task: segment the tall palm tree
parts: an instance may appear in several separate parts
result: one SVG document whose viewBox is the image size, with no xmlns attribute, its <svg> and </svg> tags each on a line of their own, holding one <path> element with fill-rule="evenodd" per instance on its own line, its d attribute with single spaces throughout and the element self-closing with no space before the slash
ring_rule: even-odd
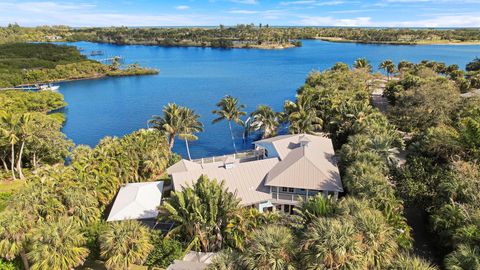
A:
<svg viewBox="0 0 480 270">
<path fill-rule="evenodd" d="M 312 221 L 319 217 L 332 217 L 337 216 L 341 214 L 342 210 L 338 203 L 338 201 L 329 196 L 327 197 L 320 193 L 315 196 L 310 197 L 299 207 L 293 210 L 302 217 L 306 225 Z"/>
<path fill-rule="evenodd" d="M 18 134 L 18 130 L 20 119 L 14 115 L 9 113 L 3 113 L 0 116 L 0 130 L 4 138 L 9 142 L 11 150 L 10 149 L 11 155 L 10 159 L 11 173 L 14 181 L 16 180 L 15 169 L 15 145 L 19 142 Z"/>
<path fill-rule="evenodd" d="M 259 105 L 255 111 L 251 113 L 252 121 L 250 126 L 254 131 L 263 130 L 262 138 L 267 138 L 275 135 L 278 127 L 280 123 L 280 118 L 278 113 L 274 112 L 272 108 L 268 106 L 264 105 Z"/>
<path fill-rule="evenodd" d="M 213 123 L 217 123 L 223 120 L 228 121 L 229 128 L 231 135 L 233 146 L 236 153 L 237 151 L 236 145 L 235 143 L 235 139 L 232 128 L 232 121 L 237 124 L 243 122 L 239 117 L 246 115 L 246 112 L 242 111 L 245 107 L 245 105 L 239 103 L 238 99 L 231 96 L 227 95 L 220 100 L 216 105 L 218 108 L 217 110 L 213 110 L 212 113 L 217 115 L 218 117 L 211 122 Z"/>
<path fill-rule="evenodd" d="M 153 128 L 157 129 L 164 133 L 168 136 L 168 143 L 170 151 L 172 150 L 176 136 L 181 132 L 183 123 L 182 114 L 182 108 L 174 103 L 169 103 L 163 107 L 163 116 L 156 116 L 158 115 L 153 116 L 153 119 L 149 120 L 149 123 L 153 124 Z"/>
<path fill-rule="evenodd" d="M 186 149 L 187 151 L 188 157 L 191 161 L 191 158 L 188 141 L 198 140 L 198 137 L 194 134 L 203 131 L 203 124 L 199 121 L 200 115 L 196 114 L 192 109 L 185 107 L 181 107 L 181 115 L 182 123 L 180 132 L 179 137 L 185 140 Z"/>
<path fill-rule="evenodd" d="M 388 79 L 390 79 L 390 74 L 391 76 L 394 72 L 395 74 L 395 65 L 392 60 L 386 60 L 382 62 L 381 62 L 379 66 L 379 68 L 385 70 L 385 71 L 387 74 Z"/>
<path fill-rule="evenodd" d="M 364 69 L 369 72 L 372 70 L 372 67 L 368 60 L 365 58 L 358 58 L 354 63 L 354 68 L 359 69 Z"/>
<path fill-rule="evenodd" d="M 241 264 L 248 270 L 258 269 L 261 270 L 283 270 L 294 269 L 294 249 L 295 243 L 293 235 L 288 228 L 274 225 L 270 225 L 258 230 L 254 231 L 251 240 L 240 258 Z"/>
<path fill-rule="evenodd" d="M 313 97 L 308 94 L 303 94 L 298 96 L 296 102 L 286 101 L 284 107 L 285 112 L 285 116 L 288 120 L 290 124 L 289 128 L 290 132 L 296 134 L 305 133 L 312 134 L 322 129 L 323 124 L 323 120 L 317 115 L 317 111 L 313 104 Z"/>
<path fill-rule="evenodd" d="M 30 121 L 30 114 L 26 113 L 21 116 L 19 120 L 18 133 L 18 137 L 20 142 L 21 142 L 17 161 L 16 166 L 20 179 L 24 179 L 24 177 L 22 169 L 22 162 L 25 144 L 28 137 L 31 136 L 31 131 L 29 127 Z"/>
<path fill-rule="evenodd" d="M 148 228 L 142 225 L 138 222 L 134 220 L 127 220 L 129 221 L 116 222 L 110 223 L 107 229 L 101 233 L 99 238 L 100 246 L 100 253 L 103 258 L 106 259 L 105 266 L 109 269 L 119 269 L 128 270 L 132 264 L 142 264 L 148 256 L 153 247 L 150 243 L 150 236 Z"/>
<path fill-rule="evenodd" d="M 60 269 L 71 269 L 80 265 L 84 262 L 90 251 L 85 247 L 86 243 L 86 238 L 72 218 L 61 218 L 57 221 L 40 222 L 31 232 L 31 243 L 30 250 L 27 255 L 29 260 L 32 264 L 31 269 L 39 270 Z"/>
</svg>

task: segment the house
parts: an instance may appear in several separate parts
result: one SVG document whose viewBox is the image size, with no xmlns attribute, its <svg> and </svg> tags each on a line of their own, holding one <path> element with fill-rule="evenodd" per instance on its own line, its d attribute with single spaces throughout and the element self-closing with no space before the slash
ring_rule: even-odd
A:
<svg viewBox="0 0 480 270">
<path fill-rule="evenodd" d="M 107 221 L 116 221 L 133 219 L 138 220 L 149 220 L 156 219 L 158 212 L 157 208 L 160 206 L 162 197 L 163 187 L 163 181 L 158 181 L 156 182 L 130 183 L 121 187 L 116 197 L 111 210 L 107 219 Z"/>
<path fill-rule="evenodd" d="M 177 191 L 188 185 L 192 185 L 201 175 L 224 182 L 229 191 L 236 192 L 237 197 L 241 199 L 241 205 L 249 207 L 257 207 L 259 211 L 270 210 L 274 207 L 281 211 L 291 213 L 294 207 L 309 197 L 320 193 L 326 196 L 338 197 L 339 193 L 344 192 L 338 169 L 336 165 L 335 154 L 331 140 L 327 137 L 304 134 L 295 135 L 284 135 L 262 140 L 255 142 L 255 157 L 242 158 L 236 155 L 210 161 L 212 162 L 182 160 L 167 169 L 168 174 L 172 177 L 173 190 Z"/>
</svg>

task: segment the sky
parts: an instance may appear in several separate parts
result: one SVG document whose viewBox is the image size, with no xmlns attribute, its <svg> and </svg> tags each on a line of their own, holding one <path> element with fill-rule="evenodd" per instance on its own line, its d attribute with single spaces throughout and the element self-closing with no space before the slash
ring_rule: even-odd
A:
<svg viewBox="0 0 480 270">
<path fill-rule="evenodd" d="M 57 0 L 43 1 L 21 0 L 0 0 L 0 26 L 15 22 L 23 26 L 56 25 L 67 25 L 75 27 L 90 26 L 209 26 L 260 23 L 275 26 L 353 26 L 376 27 L 480 27 L 480 0 L 337 0 L 284 0 L 280 1 L 266 0 L 111 0 Z"/>
</svg>

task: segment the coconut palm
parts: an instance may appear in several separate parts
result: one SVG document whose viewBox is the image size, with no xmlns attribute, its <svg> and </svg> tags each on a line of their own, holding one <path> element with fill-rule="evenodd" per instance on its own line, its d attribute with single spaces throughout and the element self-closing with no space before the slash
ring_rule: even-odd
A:
<svg viewBox="0 0 480 270">
<path fill-rule="evenodd" d="M 203 131 L 203 124 L 199 121 L 200 115 L 197 114 L 192 110 L 186 107 L 181 107 L 181 115 L 182 123 L 181 128 L 179 133 L 179 137 L 185 140 L 186 149 L 187 151 L 188 157 L 191 161 L 191 158 L 188 141 L 198 140 L 198 137 L 194 134 Z"/>
<path fill-rule="evenodd" d="M 261 130 L 263 131 L 262 138 L 267 138 L 275 135 L 278 127 L 280 123 L 280 118 L 278 113 L 274 112 L 272 108 L 268 106 L 264 105 L 259 105 L 255 111 L 251 113 L 252 121 L 250 125 L 251 129 L 256 131 Z"/>
<path fill-rule="evenodd" d="M 168 136 L 168 143 L 170 151 L 172 150 L 176 136 L 180 133 L 183 128 L 182 107 L 181 107 L 174 103 L 169 103 L 163 107 L 163 116 L 156 116 L 158 115 L 153 116 L 153 119 L 149 120 L 149 123 L 153 124 L 153 128 L 157 129 Z"/>
<path fill-rule="evenodd" d="M 31 243 L 27 257 L 32 264 L 31 269 L 36 270 L 65 269 L 71 269 L 80 265 L 84 262 L 90 251 L 85 247 L 86 243 L 86 238 L 72 218 L 61 218 L 57 221 L 40 222 L 30 233 Z"/>
<path fill-rule="evenodd" d="M 215 180 L 210 180 L 204 176 L 201 176 L 192 187 L 188 186 L 181 191 L 174 192 L 168 200 L 164 202 L 160 208 L 159 218 L 163 220 L 175 221 L 176 227 L 171 230 L 167 236 L 179 234 L 189 242 L 189 248 L 195 248 L 205 252 L 216 251 L 221 249 L 224 243 L 226 231 L 226 227 L 230 218 L 237 210 L 239 205 L 239 201 L 234 193 L 230 192 L 226 189 L 223 181 L 219 183 Z"/>
<path fill-rule="evenodd" d="M 100 254 L 105 260 L 105 266 L 109 269 L 122 269 L 127 270 L 134 264 L 139 264 L 143 263 L 149 254 L 153 247 L 150 243 L 150 233 L 147 227 L 134 220 L 125 221 L 109 223 L 109 226 L 101 233 L 99 238 L 100 246 Z"/>
<path fill-rule="evenodd" d="M 22 212 L 6 210 L 0 213 L 0 256 L 8 260 L 12 260 L 19 256 L 21 257 L 23 264 L 25 270 L 30 269 L 26 253 L 27 243 L 27 233 L 30 231 L 31 227 L 30 217 L 27 216 Z"/>
<path fill-rule="evenodd" d="M 368 60 L 365 58 L 358 58 L 354 63 L 354 68 L 359 69 L 364 69 L 369 72 L 372 70 L 372 67 Z"/>
<path fill-rule="evenodd" d="M 212 113 L 217 115 L 218 117 L 211 122 L 213 123 L 217 123 L 223 120 L 228 121 L 229 128 L 232 140 L 233 146 L 236 153 L 237 151 L 236 145 L 235 143 L 235 139 L 232 128 L 232 121 L 238 124 L 244 122 L 239 118 L 247 114 L 243 110 L 246 106 L 242 104 L 239 104 L 238 99 L 231 96 L 227 95 L 220 100 L 216 105 L 218 108 L 217 110 L 213 110 Z"/>
<path fill-rule="evenodd" d="M 388 79 L 390 79 L 390 74 L 391 76 L 394 72 L 395 74 L 395 65 L 392 60 L 386 60 L 382 62 L 381 62 L 379 66 L 379 68 L 384 70 L 387 74 Z"/>
<path fill-rule="evenodd" d="M 240 257 L 240 263 L 248 270 L 258 269 L 261 270 L 279 270 L 294 269 L 294 246 L 295 242 L 291 232 L 288 228 L 274 225 L 270 225 L 258 230 L 254 231 L 252 237 L 245 250 Z"/>
<path fill-rule="evenodd" d="M 18 131 L 20 119 L 16 115 L 8 113 L 2 113 L 0 116 L 0 131 L 3 137 L 7 140 L 10 145 L 10 155 L 11 153 L 10 162 L 10 167 L 13 180 L 16 180 L 15 169 L 15 146 L 19 140 L 18 135 Z"/>
<path fill-rule="evenodd" d="M 353 223 L 347 219 L 339 219 L 319 218 L 309 225 L 302 238 L 301 245 L 301 252 L 300 256 L 302 259 L 303 269 L 363 269 L 365 262 L 362 255 L 364 251 L 362 247 L 361 239 L 361 235 L 356 232 Z"/>
<path fill-rule="evenodd" d="M 457 249 L 448 255 L 445 259 L 445 266 L 447 270 L 459 270 L 480 269 L 480 247 L 471 245 L 460 245 Z"/>
<path fill-rule="evenodd" d="M 289 129 L 290 133 L 299 134 L 304 133 L 312 134 L 322 129 L 323 121 L 317 114 L 317 111 L 313 104 L 313 96 L 308 94 L 303 94 L 298 96 L 296 102 L 286 101 L 284 105 L 285 116 L 290 124 Z"/>
</svg>

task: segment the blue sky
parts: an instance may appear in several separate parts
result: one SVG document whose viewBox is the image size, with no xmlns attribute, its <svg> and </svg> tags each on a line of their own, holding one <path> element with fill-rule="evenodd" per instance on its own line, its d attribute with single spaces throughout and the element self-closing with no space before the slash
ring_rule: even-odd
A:
<svg viewBox="0 0 480 270">
<path fill-rule="evenodd" d="M 233 25 L 241 23 L 260 23 L 273 25 L 312 26 L 369 26 L 406 27 L 480 27 L 480 0 L 369 0 L 365 1 L 355 0 L 285 0 L 281 1 L 265 0 L 177 0 L 173 1 L 161 0 L 68 0 L 62 1 L 0 0 L 0 24 L 5 25 L 12 22 L 16 22 L 24 26 L 51 25 L 90 26 L 182 26 Z"/>
</svg>

